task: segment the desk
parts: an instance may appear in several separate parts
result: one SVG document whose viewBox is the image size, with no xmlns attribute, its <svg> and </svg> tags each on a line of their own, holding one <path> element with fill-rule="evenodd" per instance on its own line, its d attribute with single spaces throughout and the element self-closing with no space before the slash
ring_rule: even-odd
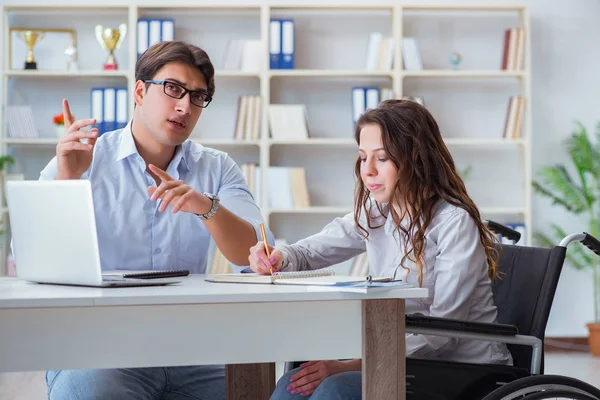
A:
<svg viewBox="0 0 600 400">
<path fill-rule="evenodd" d="M 366 293 L 345 293 L 332 288 L 279 285 L 205 283 L 203 275 L 184 277 L 181 284 L 161 287 L 110 288 L 91 288 L 27 283 L 11 278 L 0 278 L 0 372 L 8 372 L 56 369 L 139 367 L 227 364 L 227 399 L 267 399 L 274 388 L 275 361 L 363 358 L 363 399 L 405 399 L 405 352 L 404 299 L 426 297 L 428 290 L 420 288 L 377 289 Z"/>
</svg>

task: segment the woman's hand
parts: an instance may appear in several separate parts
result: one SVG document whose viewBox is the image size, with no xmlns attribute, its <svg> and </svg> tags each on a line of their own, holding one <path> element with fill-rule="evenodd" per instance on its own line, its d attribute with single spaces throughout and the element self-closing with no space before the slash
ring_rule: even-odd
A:
<svg viewBox="0 0 600 400">
<path fill-rule="evenodd" d="M 270 254 L 270 260 L 265 251 L 265 246 L 263 242 L 258 242 L 257 244 L 250 248 L 249 265 L 252 270 L 260 274 L 267 275 L 271 275 L 271 267 L 274 273 L 282 269 L 283 255 L 279 250 L 269 246 Z"/>
<path fill-rule="evenodd" d="M 318 386 L 328 377 L 348 370 L 345 362 L 334 360 L 330 360 L 328 361 L 313 361 L 305 363 L 301 365 L 302 369 L 291 377 L 287 390 L 293 394 L 299 394 L 303 396 L 311 396 Z"/>
</svg>

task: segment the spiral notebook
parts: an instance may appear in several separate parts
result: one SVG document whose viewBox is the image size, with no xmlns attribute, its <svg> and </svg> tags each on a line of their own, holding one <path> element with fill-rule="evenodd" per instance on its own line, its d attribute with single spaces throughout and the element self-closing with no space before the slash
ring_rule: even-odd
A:
<svg viewBox="0 0 600 400">
<path fill-rule="evenodd" d="M 275 284 L 306 285 L 322 285 L 329 286 L 344 285 L 353 283 L 374 282 L 391 282 L 392 278 L 385 277 L 381 278 L 373 278 L 369 276 L 363 277 L 335 275 L 335 272 L 331 269 L 323 269 L 319 270 L 284 272 L 277 272 L 272 275 L 262 275 L 255 273 L 214 274 L 206 280 L 210 282 L 231 283 Z"/>
</svg>

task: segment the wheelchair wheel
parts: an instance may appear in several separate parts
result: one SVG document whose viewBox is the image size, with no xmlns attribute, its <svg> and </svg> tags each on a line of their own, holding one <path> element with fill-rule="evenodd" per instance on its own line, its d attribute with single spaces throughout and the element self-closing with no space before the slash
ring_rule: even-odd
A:
<svg viewBox="0 0 600 400">
<path fill-rule="evenodd" d="M 577 379 L 573 378 L 555 375 L 536 375 L 519 379 L 504 385 L 488 395 L 482 400 L 505 400 L 522 399 L 526 400 L 563 398 L 577 400 L 587 400 L 589 399 L 600 400 L 600 390 L 591 385 Z M 562 395 L 551 396 L 551 392 L 558 393 L 562 393 Z"/>
<path fill-rule="evenodd" d="M 569 390 L 546 390 L 548 391 L 539 392 L 527 395 L 521 399 L 528 400 L 590 400 L 596 400 L 597 398 L 593 396 L 587 394 L 583 394 L 575 393 Z"/>
</svg>

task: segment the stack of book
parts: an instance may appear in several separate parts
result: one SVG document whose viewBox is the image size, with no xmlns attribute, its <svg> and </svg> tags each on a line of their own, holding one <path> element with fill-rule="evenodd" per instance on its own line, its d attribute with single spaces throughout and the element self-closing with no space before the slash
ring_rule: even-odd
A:
<svg viewBox="0 0 600 400">
<path fill-rule="evenodd" d="M 390 37 L 384 37 L 382 33 L 378 32 L 372 32 L 369 37 L 366 59 L 366 65 L 365 67 L 367 71 L 391 71 L 393 65 L 394 51 L 394 39 Z"/>
<path fill-rule="evenodd" d="M 503 53 L 501 67 L 502 70 L 515 71 L 521 70 L 523 66 L 525 47 L 525 30 L 522 28 L 514 28 L 505 30 L 505 33 L 503 47 Z"/>
<path fill-rule="evenodd" d="M 524 119 L 525 97 L 518 95 L 516 96 L 511 96 L 509 100 L 503 136 L 506 139 L 516 139 L 522 137 L 522 127 Z"/>
<path fill-rule="evenodd" d="M 259 138 L 260 134 L 261 110 L 262 101 L 260 96 L 255 96 L 245 95 L 239 97 L 237 117 L 235 126 L 234 135 L 234 140 L 255 140 Z"/>
</svg>

